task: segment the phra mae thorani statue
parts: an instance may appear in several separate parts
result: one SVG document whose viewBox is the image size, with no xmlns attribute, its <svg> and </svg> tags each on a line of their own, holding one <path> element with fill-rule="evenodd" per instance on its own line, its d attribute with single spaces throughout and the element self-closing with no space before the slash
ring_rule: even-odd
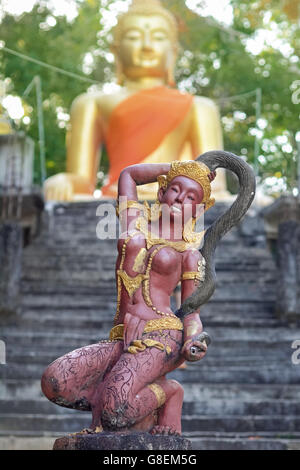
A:
<svg viewBox="0 0 300 470">
<path fill-rule="evenodd" d="M 67 158 L 66 173 L 55 175 L 47 180 L 45 186 L 45 195 L 48 200 L 75 200 L 81 197 L 92 196 L 95 189 L 101 153 L 101 147 L 105 145 L 109 159 L 109 167 L 108 183 L 102 188 L 103 196 L 116 198 L 117 194 L 117 183 L 120 172 L 126 167 L 133 164 L 170 162 L 174 160 L 193 160 L 201 153 L 211 150 L 222 149 L 222 134 L 218 109 L 212 100 L 179 92 L 175 87 L 173 74 L 178 50 L 178 30 L 175 18 L 158 0 L 134 0 L 128 12 L 121 16 L 115 29 L 112 50 L 115 57 L 119 85 L 119 90 L 110 94 L 102 92 L 91 94 L 84 94 L 76 98 L 71 109 L 71 128 L 67 136 Z M 212 186 L 217 200 L 226 194 L 225 172 L 220 171 Z M 138 190 L 139 199 L 155 199 L 157 191 L 157 183 L 151 183 Z"/>
<path fill-rule="evenodd" d="M 222 151 L 204 153 L 197 161 L 132 165 L 122 171 L 118 183 L 118 211 L 123 232 L 118 242 L 118 255 L 116 265 L 117 296 L 116 313 L 109 339 L 75 350 L 56 360 L 48 366 L 42 378 L 42 391 L 52 402 L 69 408 L 92 411 L 92 425 L 86 433 L 106 431 L 143 431 L 155 434 L 181 434 L 181 411 L 183 400 L 183 388 L 178 382 L 165 378 L 167 374 L 175 369 L 185 361 L 198 361 L 204 358 L 210 337 L 205 333 L 199 316 L 199 307 L 207 301 L 214 291 L 215 279 L 213 256 L 218 241 L 245 213 L 254 197 L 255 180 L 251 169 L 242 159 Z M 220 167 L 231 169 L 237 176 L 240 183 L 240 191 L 235 203 L 205 232 L 195 232 L 195 224 L 198 217 L 213 205 L 214 200 L 211 196 L 211 182 L 215 176 L 215 170 Z M 138 203 L 137 186 L 155 182 L 159 184 L 156 203 L 152 205 Z M 170 295 L 181 281 L 182 306 L 174 313 L 170 305 Z"/>
</svg>

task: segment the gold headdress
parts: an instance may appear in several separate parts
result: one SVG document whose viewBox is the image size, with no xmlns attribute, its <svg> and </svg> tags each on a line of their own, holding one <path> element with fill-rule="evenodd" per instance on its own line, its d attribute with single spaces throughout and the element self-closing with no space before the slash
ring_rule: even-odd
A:
<svg viewBox="0 0 300 470">
<path fill-rule="evenodd" d="M 174 15 L 163 6 L 160 0 L 133 0 L 127 12 L 120 15 L 118 19 L 118 23 L 114 29 L 114 43 L 118 44 L 122 35 L 123 29 L 123 21 L 126 16 L 135 14 L 140 15 L 160 15 L 166 19 L 170 26 L 172 37 L 172 42 L 177 45 L 178 37 L 178 27 L 177 22 Z"/>
<path fill-rule="evenodd" d="M 200 184 L 204 192 L 204 196 L 202 202 L 205 206 L 205 211 L 215 204 L 215 199 L 210 197 L 211 195 L 211 187 L 209 177 L 208 177 L 211 171 L 205 164 L 199 162 L 193 161 L 173 161 L 171 164 L 171 168 L 167 175 L 160 175 L 157 179 L 160 188 L 166 189 L 172 180 L 177 176 L 184 176 L 189 178 L 195 181 Z"/>
</svg>

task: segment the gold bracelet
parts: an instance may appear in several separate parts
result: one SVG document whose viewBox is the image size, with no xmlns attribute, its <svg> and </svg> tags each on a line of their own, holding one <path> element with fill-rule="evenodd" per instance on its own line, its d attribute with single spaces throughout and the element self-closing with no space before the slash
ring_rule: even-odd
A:
<svg viewBox="0 0 300 470">
<path fill-rule="evenodd" d="M 201 274 L 197 271 L 196 272 L 192 271 L 191 272 L 187 272 L 183 273 L 181 279 L 182 281 L 187 280 L 202 280 L 202 278 Z"/>
<path fill-rule="evenodd" d="M 164 404 L 166 400 L 166 394 L 162 387 L 157 384 L 153 383 L 147 386 L 155 395 L 157 400 L 157 407 L 159 408 L 164 405 Z"/>
<path fill-rule="evenodd" d="M 142 204 L 137 201 L 131 200 L 121 202 L 121 204 L 118 203 L 116 209 L 117 216 L 119 217 L 120 213 L 127 209 L 134 208 L 143 211 L 145 211 L 145 208 L 143 204 Z"/>
</svg>

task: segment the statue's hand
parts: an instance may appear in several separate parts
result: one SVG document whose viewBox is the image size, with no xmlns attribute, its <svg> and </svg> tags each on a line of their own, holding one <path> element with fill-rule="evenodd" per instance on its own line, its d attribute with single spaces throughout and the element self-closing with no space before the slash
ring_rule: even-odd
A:
<svg viewBox="0 0 300 470">
<path fill-rule="evenodd" d="M 147 320 L 143 319 L 140 318 L 135 315 L 130 314 L 132 313 L 128 313 L 125 315 L 124 322 L 124 350 L 126 351 L 132 342 L 136 340 L 141 339 Z"/>
<path fill-rule="evenodd" d="M 205 355 L 207 351 L 208 346 L 210 343 L 210 338 L 208 334 L 203 332 L 198 335 L 187 340 L 184 344 L 181 351 L 182 356 L 188 361 L 192 362 L 201 360 Z"/>
<path fill-rule="evenodd" d="M 212 171 L 208 176 L 208 177 L 211 183 L 216 177 L 216 171 Z"/>
<path fill-rule="evenodd" d="M 90 197 L 93 193 L 93 188 L 89 181 L 82 177 L 74 174 L 68 173 L 61 173 L 48 178 L 44 184 L 44 189 L 45 199 L 48 201 L 73 201 L 75 194 L 89 195 Z"/>
</svg>

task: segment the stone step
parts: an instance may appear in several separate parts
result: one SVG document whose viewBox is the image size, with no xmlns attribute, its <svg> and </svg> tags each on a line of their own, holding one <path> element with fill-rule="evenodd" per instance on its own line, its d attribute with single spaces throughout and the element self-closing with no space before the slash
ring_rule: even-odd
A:
<svg viewBox="0 0 300 470">
<path fill-rule="evenodd" d="M 205 330 L 211 335 L 213 341 L 206 358 L 198 364 L 189 364 L 187 370 L 178 370 L 168 375 L 182 382 L 185 392 L 183 427 L 197 448 L 230 448 L 277 449 L 286 448 L 291 440 L 300 442 L 299 406 L 300 400 L 300 368 L 291 364 L 292 340 L 298 339 L 297 328 L 291 329 L 274 316 L 276 293 L 276 270 L 272 257 L 259 239 L 259 225 L 255 229 L 252 218 L 247 216 L 242 224 L 227 234 L 216 250 L 217 290 L 209 303 L 202 308 L 201 315 Z M 39 238 L 24 250 L 22 289 L 23 299 L 22 314 L 0 330 L 0 338 L 7 342 L 7 365 L 0 368 L 0 441 L 10 434 L 16 439 L 35 439 L 46 434 L 50 440 L 66 432 L 77 431 L 90 424 L 90 415 L 56 406 L 43 397 L 40 387 L 40 378 L 46 366 L 54 359 L 74 349 L 107 338 L 115 312 L 116 298 L 114 267 L 117 253 L 115 240 L 97 240 L 96 227 L 100 219 L 95 213 L 100 202 L 48 205 L 53 208 L 44 215 L 45 224 Z M 205 218 L 206 226 L 226 210 L 226 206 L 217 204 Z M 40 443 L 35 445 L 48 446 L 50 441 Z"/>
<path fill-rule="evenodd" d="M 185 432 L 182 436 L 191 439 L 193 450 L 300 450 L 300 439 L 291 437 L 285 437 L 276 438 L 276 436 L 267 437 L 258 433 L 254 436 L 248 436 L 246 432 L 241 435 L 217 436 L 209 435 L 201 437 L 190 437 Z M 36 432 L 26 433 L 26 438 L 19 434 L 12 435 L 12 432 L 6 436 L 0 437 L 0 450 L 52 450 L 54 441 L 63 434 L 59 433 L 46 433 L 41 437 L 35 437 Z"/>
<path fill-rule="evenodd" d="M 113 231 L 111 235 L 113 239 L 101 239 L 97 237 L 96 229 L 97 225 L 96 223 L 94 226 L 84 230 L 81 226 L 77 228 L 73 226 L 65 226 L 61 227 L 57 226 L 55 228 L 55 232 L 47 235 L 52 238 L 48 241 L 47 246 L 55 250 L 56 246 L 69 248 L 81 245 L 81 250 L 86 245 L 94 244 L 95 246 L 102 244 L 108 245 L 114 248 L 117 242 L 118 232 Z M 230 234 L 222 239 L 218 247 L 228 250 L 232 250 L 233 247 L 241 249 L 243 245 L 236 232 L 235 234 Z M 42 248 L 41 243 L 39 248 Z"/>
<path fill-rule="evenodd" d="M 287 383 L 292 384 L 300 384 L 300 368 L 290 363 L 286 362 L 280 369 L 276 364 L 269 366 L 270 365 L 260 364 L 247 366 L 215 367 L 204 367 L 192 370 L 180 370 L 178 369 L 169 374 L 170 378 L 173 378 L 177 380 L 181 383 L 221 383 L 225 384 L 234 383 L 263 384 L 270 384 L 272 383 L 283 384 Z"/>
<path fill-rule="evenodd" d="M 50 293 L 32 295 L 28 294 L 22 298 L 22 303 L 23 308 L 40 308 L 51 307 L 53 310 L 57 308 L 64 308 L 73 309 L 84 308 L 88 309 L 91 308 L 100 310 L 99 305 L 104 305 L 104 297 L 106 302 L 109 297 L 113 298 L 114 306 L 116 305 L 116 288 L 110 283 L 106 283 L 106 285 L 102 285 L 101 289 L 102 291 L 102 297 L 99 293 L 99 287 L 98 290 L 98 295 L 90 295 L 75 294 L 77 288 L 73 288 L 69 295 L 57 293 L 56 297 Z"/>
<path fill-rule="evenodd" d="M 115 308 L 116 302 L 116 288 L 110 283 L 106 283 L 100 288 L 78 285 L 64 285 L 50 286 L 46 284 L 42 286 L 36 285 L 32 285 L 27 292 L 27 288 L 23 289 L 22 310 L 24 313 L 39 308 L 43 307 L 43 312 L 50 312 L 54 313 L 56 308 L 64 308 L 65 311 L 76 314 L 76 312 L 80 307 L 98 312 L 105 312 L 107 304 Z M 233 299 L 217 299 L 215 295 L 202 307 L 201 312 L 209 312 L 212 314 L 226 315 L 228 313 L 242 313 L 254 317 L 265 315 L 274 318 L 274 313 L 275 305 L 274 300 L 257 300 L 253 298 L 249 300 L 245 300 L 237 301 Z M 47 302 L 43 301 L 43 296 Z M 50 300 L 52 297 L 52 305 Z"/>
<path fill-rule="evenodd" d="M 79 262 L 97 266 L 103 263 L 115 262 L 117 254 L 117 240 L 110 241 L 93 239 L 89 240 L 89 243 L 79 244 L 75 252 L 73 246 L 68 246 L 69 236 L 66 236 L 66 243 L 51 243 L 53 244 L 42 243 L 39 245 L 33 244 L 23 249 L 23 262 L 24 266 L 40 268 L 62 266 L 66 263 L 75 263 Z M 245 246 L 236 241 L 233 249 L 228 250 L 229 246 L 220 244 L 217 249 L 215 255 L 216 268 L 230 267 L 241 271 L 251 271 L 256 268 L 269 274 L 274 273 L 274 261 L 269 252 L 255 247 L 248 247 L 245 253 Z"/>
<path fill-rule="evenodd" d="M 225 342 L 232 341 L 233 345 L 237 344 L 245 344 L 247 347 L 249 342 L 251 346 L 268 343 L 276 347 L 276 344 L 285 342 L 290 344 L 295 340 L 299 339 L 299 331 L 294 328 L 270 328 L 266 327 L 259 330 L 250 327 L 246 329 L 234 328 L 211 327 L 208 332 L 211 338 L 211 340 L 219 344 L 223 341 Z M 0 336 L 4 338 L 9 336 L 13 342 L 14 339 L 19 340 L 23 338 L 40 338 L 41 340 L 51 338 L 57 336 L 57 332 L 49 329 L 39 332 L 24 329 L 24 331 L 20 332 L 19 326 L 9 326 L 4 329 L 5 334 Z M 72 331 L 66 332 L 62 332 L 61 338 L 63 342 L 66 338 L 70 338 L 84 340 L 95 336 L 95 331 L 86 329 L 86 331 L 74 332 L 73 333 L 72 322 L 68 329 Z M 109 329 L 112 327 L 112 317 L 110 320 L 101 324 Z M 104 335 L 107 331 L 103 331 Z M 101 330 L 98 331 L 97 336 Z"/>
<path fill-rule="evenodd" d="M 283 366 L 279 368 L 276 362 L 272 365 L 259 364 L 248 366 L 227 366 L 226 368 L 222 366 L 214 367 L 208 365 L 196 368 L 184 370 L 176 370 L 170 373 L 170 377 L 175 379 L 182 383 L 233 383 L 266 384 L 274 383 L 281 384 L 287 383 L 296 384 L 300 384 L 300 368 L 290 363 L 286 362 Z M 10 363 L 5 366 L 1 366 L 0 371 L 0 375 L 1 379 L 12 379 L 16 378 L 25 379 L 29 377 L 39 379 L 43 374 L 46 365 L 36 364 L 28 364 Z"/>
<path fill-rule="evenodd" d="M 294 439 L 281 439 L 271 438 L 267 439 L 259 436 L 252 436 L 247 438 L 231 437 L 233 438 L 209 438 L 205 437 L 201 438 L 191 438 L 192 448 L 194 450 L 243 450 L 255 450 L 260 451 L 265 450 L 269 450 L 273 451 L 278 450 L 300 450 L 300 440 Z"/>
<path fill-rule="evenodd" d="M 63 255 L 69 255 L 74 244 L 77 243 L 77 249 L 74 255 L 92 254 L 92 249 L 100 246 L 109 250 L 109 251 L 116 250 L 117 242 L 116 234 L 119 238 L 119 230 L 112 232 L 112 238 L 100 239 L 97 237 L 96 228 L 97 224 L 92 221 L 84 221 L 77 225 L 71 225 L 65 224 L 62 226 L 57 225 L 54 229 L 49 231 L 45 227 L 42 231 L 39 237 L 33 241 L 30 245 L 25 248 L 24 253 L 25 260 L 34 251 L 38 257 L 42 255 L 47 251 L 53 253 L 57 252 Z M 261 254 L 261 256 L 252 257 L 252 262 L 258 263 L 272 259 L 270 253 L 266 250 L 264 245 L 252 243 L 245 244 L 245 240 L 238 232 L 233 230 L 222 238 L 216 250 L 216 256 L 226 259 L 240 259 L 243 263 L 250 259 L 250 255 L 255 254 Z M 243 249 L 246 245 L 247 250 Z M 231 251 L 230 255 L 227 250 Z"/>
<path fill-rule="evenodd" d="M 265 431 L 280 433 L 283 432 L 300 432 L 300 417 L 276 415 L 270 416 L 258 416 L 246 415 L 242 417 L 236 416 L 222 416 L 182 416 L 182 423 L 183 432 L 199 432 L 203 431 L 222 432 L 249 432 L 253 433 Z M 91 419 L 91 414 L 83 411 L 80 415 L 74 411 L 74 415 L 65 414 L 59 415 L 27 414 L 22 415 L 11 413 L 0 414 L 0 430 L 8 432 L 33 430 L 41 433 L 46 432 L 58 432 L 65 433 L 76 432 L 90 425 Z"/>
<path fill-rule="evenodd" d="M 266 416 L 273 415 L 300 415 L 300 403 L 296 400 L 287 400 L 273 399 L 265 401 L 258 399 L 250 401 L 244 401 L 237 399 L 219 399 L 203 400 L 199 397 L 198 402 L 188 401 L 184 398 L 182 415 L 212 416 L 224 414 L 225 415 L 262 415 Z M 27 400 L 21 400 L 17 401 L 9 399 L 0 399 L 0 415 L 7 412 L 15 414 L 66 414 L 73 415 L 74 410 L 69 409 L 56 405 L 44 398 L 45 399 Z"/>
<path fill-rule="evenodd" d="M 220 415 L 219 417 L 215 416 L 204 417 L 192 416 L 184 416 L 182 422 L 182 428 L 184 433 L 189 432 L 199 432 L 203 431 L 222 432 L 233 432 L 237 433 L 244 432 L 249 432 L 254 433 L 267 431 L 279 433 L 298 432 L 300 431 L 300 417 L 276 415 L 271 417 L 260 415 L 262 416 L 244 415 L 243 417 L 226 415 Z"/>
<path fill-rule="evenodd" d="M 85 286 L 89 288 L 89 295 L 83 295 L 77 291 L 76 284 L 74 284 L 71 278 L 63 283 L 57 291 L 56 284 L 52 285 L 52 292 L 56 292 L 56 297 L 52 296 L 49 291 L 44 293 L 39 286 L 36 286 L 35 296 L 32 292 L 23 296 L 22 303 L 23 307 L 51 306 L 55 307 L 60 305 L 65 307 L 72 308 L 76 306 L 76 302 L 79 302 L 81 306 L 92 307 L 96 307 L 97 296 L 99 300 L 104 298 L 107 299 L 111 295 L 116 296 L 116 291 L 114 277 L 107 273 L 107 278 L 101 280 L 101 285 L 95 285 L 95 289 L 91 291 L 90 284 L 85 278 Z M 276 287 L 269 288 L 267 285 L 261 286 L 258 288 L 256 284 L 249 284 L 246 291 L 245 284 L 241 284 L 237 282 L 233 285 L 229 284 L 226 288 L 218 288 L 215 292 L 213 300 L 218 302 L 254 303 L 275 302 L 276 298 Z M 66 293 L 68 292 L 73 293 L 72 299 Z"/>
<path fill-rule="evenodd" d="M 290 365 L 290 353 L 282 353 L 282 351 L 276 352 L 276 356 L 272 350 L 269 355 L 264 355 L 263 361 L 260 355 L 249 354 L 247 350 L 242 353 L 236 354 L 232 351 L 225 355 L 224 354 L 223 350 L 219 351 L 210 351 L 202 362 L 201 364 L 201 368 L 207 369 L 219 367 L 246 366 L 247 367 L 250 363 L 254 366 L 260 367 L 262 364 L 270 367 L 276 365 L 280 369 Z M 39 364 L 45 367 L 60 356 L 66 354 L 66 348 L 63 347 L 58 350 L 51 352 L 47 349 L 31 350 L 33 348 L 29 347 L 19 350 L 15 350 L 15 348 L 7 348 L 6 355 L 6 361 L 8 366 L 12 363 L 18 364 L 23 366 L 29 364 L 35 365 Z M 194 366 L 186 362 L 188 371 L 188 369 L 194 370 Z"/>
<path fill-rule="evenodd" d="M 46 437 L 19 437 L 14 435 L 10 435 L 2 437 L 0 432 L 0 451 L 7 451 L 24 450 L 28 451 L 39 450 L 52 450 L 55 441 L 58 436 Z"/>
<path fill-rule="evenodd" d="M 238 399 L 245 401 L 259 400 L 263 401 L 274 400 L 283 400 L 300 401 L 300 388 L 298 384 L 273 384 L 271 383 L 267 385 L 263 384 L 235 383 L 183 383 L 184 393 L 184 401 L 197 402 L 199 399 L 208 401 L 213 399 L 224 400 Z M 42 395 L 40 377 L 37 379 L 27 377 L 26 379 L 11 379 L 3 378 L 0 382 L 0 399 L 27 400 L 46 398 Z"/>
<path fill-rule="evenodd" d="M 31 270 L 35 270 L 39 273 L 47 276 L 47 270 L 61 270 L 78 268 L 79 266 L 88 271 L 94 269 L 100 271 L 105 269 L 112 271 L 115 265 L 118 251 L 105 248 L 105 255 L 101 255 L 101 257 L 97 257 L 95 253 L 99 253 L 99 247 L 95 246 L 92 250 L 89 246 L 91 252 L 87 254 L 86 249 L 81 253 L 76 252 L 74 256 L 74 248 L 70 249 L 70 253 L 68 254 L 65 247 L 60 251 L 56 250 L 50 253 L 48 249 L 38 254 L 34 252 L 23 255 L 23 279 L 36 279 L 35 273 Z M 259 262 L 253 261 L 253 257 L 249 259 L 242 259 L 243 253 L 239 257 L 233 258 L 215 257 L 216 271 L 219 278 L 225 277 L 226 273 L 236 279 L 236 272 L 245 279 L 249 276 L 251 280 L 256 271 L 259 279 L 270 282 L 275 282 L 275 271 L 273 261 L 268 258 Z"/>
<path fill-rule="evenodd" d="M 45 305 L 41 310 L 40 305 L 27 306 L 23 305 L 22 311 L 20 315 L 10 321 L 15 323 L 20 322 L 24 319 L 32 317 L 32 319 L 35 323 L 38 319 L 49 318 L 56 319 L 64 315 L 67 324 L 74 319 L 103 319 L 110 318 L 111 312 L 116 310 L 116 300 L 111 297 L 107 299 L 102 298 L 95 294 L 91 296 L 87 293 L 80 293 L 84 297 L 92 297 L 94 303 L 87 306 L 78 306 L 73 308 L 63 305 Z M 213 299 L 201 308 L 200 314 L 201 318 L 222 320 L 226 321 L 226 318 L 252 320 L 252 319 L 271 320 L 276 321 L 278 326 L 282 325 L 288 327 L 287 323 L 276 319 L 274 312 L 274 302 L 220 302 Z M 67 293 L 73 298 L 76 294 L 78 300 L 80 297 L 74 288 Z M 172 297 L 171 302 L 173 310 L 177 310 Z M 49 290 L 49 294 L 55 295 Z"/>
<path fill-rule="evenodd" d="M 73 330 L 88 331 L 91 329 L 95 330 L 105 329 L 107 332 L 111 327 L 114 314 L 114 305 L 112 304 L 109 310 L 99 312 L 80 310 L 68 313 L 64 310 L 57 315 L 56 310 L 50 313 L 35 311 L 23 312 L 19 322 L 15 321 L 5 328 L 5 331 L 8 332 L 8 328 L 19 325 L 23 330 L 32 329 L 32 324 L 35 324 L 35 331 L 46 331 L 50 330 L 54 332 L 60 332 L 68 327 L 71 322 Z M 285 322 L 281 322 L 269 315 L 261 313 L 261 318 L 251 316 L 241 312 L 234 314 L 228 314 L 224 315 L 216 314 L 212 315 L 202 311 L 201 314 L 201 319 L 205 329 L 217 327 L 236 328 L 257 328 L 255 329 L 273 328 L 277 329 L 285 326 Z"/>
<path fill-rule="evenodd" d="M 114 266 L 115 268 L 115 259 L 105 264 L 99 262 L 89 263 L 83 263 L 79 260 L 72 260 L 72 263 L 67 263 L 62 260 L 55 266 L 50 266 L 40 267 L 30 266 L 31 269 L 23 270 L 22 281 L 24 286 L 26 282 L 27 291 L 36 283 L 40 289 L 49 283 L 54 287 L 62 281 L 65 285 L 70 285 L 89 280 L 92 287 L 95 283 L 99 283 L 98 287 L 101 287 L 100 283 L 109 280 L 114 281 L 115 277 Z M 233 283 L 237 284 L 239 289 L 246 289 L 255 285 L 258 292 L 266 287 L 274 292 L 276 284 L 273 273 L 263 272 L 259 273 L 257 269 L 242 271 L 225 269 L 221 270 L 217 268 L 217 276 L 218 288 L 222 291 Z"/>
<path fill-rule="evenodd" d="M 268 362 L 276 362 L 279 369 L 291 364 L 292 355 L 294 351 L 289 341 L 273 342 L 239 341 L 225 340 L 219 341 L 214 339 L 214 346 L 211 345 L 206 357 L 200 364 L 199 367 L 204 367 L 208 359 L 219 361 L 226 357 L 230 361 L 235 361 L 235 357 L 240 357 L 243 362 L 248 358 L 248 363 L 259 368 L 259 365 Z M 62 340 L 54 335 L 42 335 L 38 337 L 39 332 L 34 336 L 25 337 L 13 336 L 1 336 L 0 339 L 5 341 L 6 345 L 7 355 L 9 361 L 16 356 L 28 355 L 32 350 L 32 356 L 40 354 L 56 358 L 74 350 L 88 345 L 95 344 L 99 341 L 108 338 L 108 333 L 103 335 L 95 333 L 93 337 L 83 337 L 78 335 L 75 339 L 74 333 L 71 338 L 66 337 Z M 193 367 L 190 363 L 188 367 Z"/>
<path fill-rule="evenodd" d="M 275 350 L 281 347 L 291 349 L 292 342 L 299 339 L 299 334 L 298 330 L 285 328 L 266 328 L 258 330 L 254 328 L 247 328 L 247 329 L 210 327 L 206 329 L 210 336 L 212 341 L 210 349 L 217 347 L 229 347 L 229 346 L 247 349 L 264 347 L 267 349 L 271 347 Z M 9 343 L 17 345 L 23 344 L 25 345 L 29 343 L 46 345 L 47 341 L 57 346 L 79 342 L 86 345 L 93 341 L 98 341 L 103 338 L 107 337 L 112 325 L 112 317 L 109 322 L 103 322 L 102 327 L 97 330 L 94 329 L 82 331 L 73 331 L 72 324 L 66 325 L 66 329 L 61 329 L 60 337 L 57 336 L 57 332 L 47 329 L 40 331 L 33 331 L 29 329 L 21 331 L 19 327 L 13 326 L 7 327 L 2 330 L 0 338 Z"/>
</svg>

